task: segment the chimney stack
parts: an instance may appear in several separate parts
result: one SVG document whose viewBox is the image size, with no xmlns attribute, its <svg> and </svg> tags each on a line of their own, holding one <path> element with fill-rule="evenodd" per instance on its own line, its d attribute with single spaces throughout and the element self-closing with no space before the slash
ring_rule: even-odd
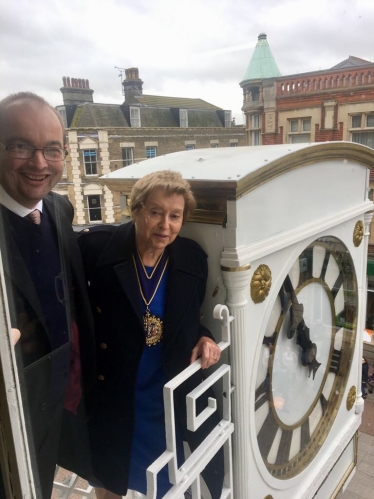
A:
<svg viewBox="0 0 374 499">
<path fill-rule="evenodd" d="M 122 83 L 125 95 L 125 99 L 124 103 L 129 104 L 138 102 L 135 97 L 142 95 L 142 89 L 143 81 L 139 77 L 139 72 L 138 68 L 129 68 L 125 70 L 125 74 L 126 78 Z"/>
<path fill-rule="evenodd" d="M 89 80 L 85 79 L 77 78 L 72 78 L 63 76 L 63 87 L 60 89 L 62 93 L 63 97 L 63 101 L 64 105 L 75 105 L 84 103 L 88 102 L 93 104 L 93 96 L 94 90 L 90 89 L 89 84 Z"/>
</svg>

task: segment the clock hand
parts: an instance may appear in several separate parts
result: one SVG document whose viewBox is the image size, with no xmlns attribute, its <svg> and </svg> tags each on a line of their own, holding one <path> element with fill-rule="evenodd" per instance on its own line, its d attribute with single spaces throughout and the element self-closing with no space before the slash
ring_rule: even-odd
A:
<svg viewBox="0 0 374 499">
<path fill-rule="evenodd" d="M 290 313 L 291 316 L 290 321 L 290 325 L 287 331 L 287 338 L 292 339 L 296 331 L 298 326 L 303 320 L 303 316 L 304 308 L 302 304 L 299 304 L 289 276 L 287 275 L 279 294 L 281 302 L 282 312 L 283 313 L 285 312 L 291 300 Z"/>
<path fill-rule="evenodd" d="M 290 317 L 291 315 L 290 325 L 287 334 L 287 338 L 290 339 L 294 337 L 295 331 L 297 333 L 296 342 L 302 349 L 301 358 L 301 362 L 304 367 L 309 367 L 309 378 L 312 371 L 313 373 L 313 381 L 317 371 L 321 364 L 316 360 L 317 350 L 317 345 L 310 340 L 310 331 L 305 322 L 303 317 L 304 309 L 303 304 L 299 303 L 294 289 L 289 276 L 287 276 L 284 282 L 284 291 L 287 296 L 291 295 Z M 284 301 L 284 297 L 281 298 L 282 307 Z"/>
</svg>

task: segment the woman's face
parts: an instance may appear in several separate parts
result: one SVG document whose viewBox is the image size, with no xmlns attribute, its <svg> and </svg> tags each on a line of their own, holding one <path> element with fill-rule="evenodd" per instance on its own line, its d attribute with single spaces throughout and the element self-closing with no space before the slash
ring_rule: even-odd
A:
<svg viewBox="0 0 374 499">
<path fill-rule="evenodd" d="M 185 203 L 184 197 L 179 194 L 174 194 L 168 197 L 162 189 L 157 189 L 150 193 L 145 204 L 133 217 L 135 222 L 136 232 L 136 239 L 138 247 L 141 252 L 148 248 L 162 251 L 165 247 L 173 242 L 180 231 L 182 226 Z"/>
</svg>

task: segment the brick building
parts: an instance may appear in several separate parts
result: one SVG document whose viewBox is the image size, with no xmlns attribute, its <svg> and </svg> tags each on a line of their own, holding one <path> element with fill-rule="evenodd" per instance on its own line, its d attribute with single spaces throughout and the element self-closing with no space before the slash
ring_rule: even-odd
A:
<svg viewBox="0 0 374 499">
<path fill-rule="evenodd" d="M 243 90 L 243 110 L 245 114 L 247 145 L 265 145 L 304 142 L 317 142 L 343 140 L 352 141 L 374 147 L 374 63 L 352 56 L 330 69 L 293 75 L 281 76 L 267 41 L 265 34 L 261 34 L 243 80 L 240 84 Z"/>
<path fill-rule="evenodd" d="M 245 131 L 243 126 L 235 126 L 231 119 L 231 111 L 217 107 L 200 99 L 182 98 L 146 95 L 142 91 L 143 84 L 137 68 L 126 69 L 126 79 L 122 82 L 125 99 L 122 104 L 96 104 L 93 100 L 94 91 L 90 88 L 88 80 L 64 78 L 61 90 L 63 97 L 63 105 L 57 107 L 67 127 L 69 156 L 67 157 L 65 175 L 55 190 L 68 197 L 75 207 L 75 224 L 80 225 L 95 223 L 111 223 L 120 221 L 122 212 L 125 207 L 120 205 L 120 197 L 100 184 L 99 177 L 109 172 L 149 158 L 177 151 L 211 147 L 233 147 L 245 145 Z"/>
</svg>

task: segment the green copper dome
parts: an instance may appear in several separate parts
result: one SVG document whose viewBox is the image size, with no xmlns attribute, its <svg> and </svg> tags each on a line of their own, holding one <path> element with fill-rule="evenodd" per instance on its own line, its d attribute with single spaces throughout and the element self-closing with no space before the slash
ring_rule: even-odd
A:
<svg viewBox="0 0 374 499">
<path fill-rule="evenodd" d="M 243 81 L 250 80 L 254 80 L 282 76 L 278 68 L 269 46 L 266 34 L 259 34 L 258 41 L 251 59 L 243 79 Z"/>
</svg>

